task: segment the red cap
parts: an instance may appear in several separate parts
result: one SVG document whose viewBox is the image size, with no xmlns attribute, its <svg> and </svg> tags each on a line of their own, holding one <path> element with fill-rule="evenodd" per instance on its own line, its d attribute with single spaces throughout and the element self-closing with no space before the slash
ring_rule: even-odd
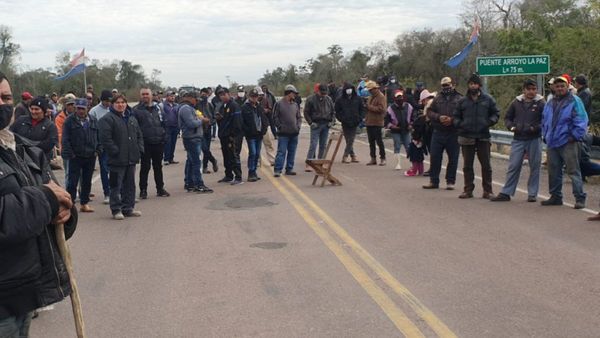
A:
<svg viewBox="0 0 600 338">
<path fill-rule="evenodd" d="M 33 99 L 33 97 L 30 93 L 26 91 L 27 92 L 23 92 L 21 96 L 22 99 L 25 100 Z"/>
<path fill-rule="evenodd" d="M 572 83 L 572 79 L 570 75 L 566 73 L 564 74 L 562 74 L 561 77 L 563 77 L 568 81 L 567 84 L 571 84 Z"/>
<path fill-rule="evenodd" d="M 402 90 L 398 90 L 394 91 L 394 97 L 401 96 L 405 95 L 404 94 L 404 91 Z"/>
</svg>

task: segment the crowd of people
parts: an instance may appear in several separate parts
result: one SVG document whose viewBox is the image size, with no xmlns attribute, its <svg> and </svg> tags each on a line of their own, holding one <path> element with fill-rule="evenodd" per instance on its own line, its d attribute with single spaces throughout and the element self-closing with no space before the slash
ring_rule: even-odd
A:
<svg viewBox="0 0 600 338">
<path fill-rule="evenodd" d="M 551 93 L 546 99 L 540 95 L 536 81 L 525 80 L 521 93 L 509 106 L 504 118 L 506 128 L 514 133 L 505 184 L 497 196 L 492 187 L 491 142 L 490 128 L 499 121 L 500 112 L 493 97 L 482 89 L 482 80 L 476 73 L 469 77 L 465 96 L 456 91 L 456 83 L 449 77 L 441 78 L 439 92 L 430 92 L 421 81 L 414 89 L 402 86 L 393 76 L 369 80 L 365 74 L 356 86 L 348 81 L 337 87 L 334 83 L 315 84 L 313 93 L 303 102 L 295 86 L 288 84 L 278 100 L 265 84 L 251 88 L 237 87 L 234 95 L 225 87 L 165 93 L 141 87 L 138 104 L 131 104 L 117 89 L 105 90 L 97 98 L 91 85 L 80 99 L 73 93 L 35 97 L 28 92 L 21 93 L 21 102 L 14 107 L 8 79 L 0 72 L 0 181 L 1 197 L 0 252 L 2 271 L 14 271 L 1 284 L 10 285 L 13 277 L 19 280 L 18 286 L 0 288 L 0 331 L 9 326 L 15 332 L 26 332 L 33 310 L 51 304 L 71 291 L 64 273 L 64 262 L 55 254 L 56 241 L 49 235 L 54 224 L 65 223 L 70 237 L 78 224 L 75 203 L 80 204 L 79 213 L 95 212 L 90 205 L 93 172 L 98 161 L 104 199 L 115 220 L 142 216 L 135 206 L 138 199 L 147 199 L 149 174 L 152 170 L 157 197 L 168 198 L 162 166 L 176 165 L 175 150 L 180 137 L 186 153 L 183 188 L 189 193 L 208 194 L 214 191 L 204 183 L 203 175 L 217 173 L 221 168 L 211 150 L 211 142 L 218 137 L 222 154 L 224 176 L 217 182 L 233 185 L 259 181 L 258 167 L 272 165 L 274 177 L 297 175 L 294 162 L 303 120 L 310 127 L 310 140 L 306 160 L 324 157 L 330 130 L 339 122 L 346 143 L 341 162 L 347 164 L 361 162 L 353 147 L 357 133 L 366 128 L 370 156 L 366 166 L 386 166 L 385 129 L 393 140 L 394 170 L 401 170 L 404 155 L 411 163 L 404 176 L 429 176 L 429 182 L 422 189 L 439 190 L 444 151 L 448 161 L 445 174 L 445 189 L 454 191 L 460 152 L 463 158 L 464 187 L 459 199 L 474 198 L 474 162 L 476 156 L 481 166 L 483 198 L 496 202 L 509 201 L 515 194 L 523 162 L 527 159 L 530 170 L 527 184 L 528 202 L 537 202 L 544 142 L 546 146 L 550 198 L 540 203 L 545 206 L 563 205 L 562 185 L 564 172 L 570 178 L 576 209 L 583 209 L 587 203 L 583 183 L 586 177 L 600 174 L 600 165 L 590 161 L 590 146 L 600 143 L 600 138 L 588 134 L 591 94 L 584 76 L 577 76 L 573 82 L 567 73 L 553 78 L 549 82 Z M 65 170 L 65 190 L 58 185 L 50 168 Z M 248 149 L 246 181 L 242 171 L 241 154 L 244 138 Z M 260 163 L 263 145 L 268 163 Z M 425 156 L 430 156 L 430 168 L 425 172 Z M 42 287 L 47 297 L 33 297 Z M 19 242 L 18 254 L 8 245 Z M 23 264 L 12 265 L 15 253 Z M 140 168 L 136 187 L 136 167 L 139 162 Z M 600 221 L 599 214 L 588 219 Z M 49 255 L 55 259 L 39 261 Z"/>
</svg>

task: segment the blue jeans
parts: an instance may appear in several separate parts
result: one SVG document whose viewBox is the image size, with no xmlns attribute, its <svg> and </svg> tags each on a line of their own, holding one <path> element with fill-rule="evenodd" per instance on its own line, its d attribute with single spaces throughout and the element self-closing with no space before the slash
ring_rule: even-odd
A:
<svg viewBox="0 0 600 338">
<path fill-rule="evenodd" d="M 558 148 L 547 148 L 549 182 L 549 191 L 552 196 L 561 199 L 563 196 L 562 192 L 563 176 L 563 166 L 566 166 L 566 172 L 572 182 L 572 191 L 576 201 L 584 202 L 586 198 L 586 194 L 583 190 L 583 183 L 579 166 L 579 158 L 581 145 L 577 142 L 568 143 Z"/>
<path fill-rule="evenodd" d="M 401 146 L 404 146 L 405 151 L 408 155 L 408 151 L 411 140 L 411 136 L 409 132 L 402 132 L 398 133 L 391 133 L 391 136 L 393 140 L 394 146 L 394 154 L 399 154 L 401 149 Z"/>
<path fill-rule="evenodd" d="M 135 177 L 136 165 L 120 166 L 111 166 L 110 169 L 109 179 L 110 183 L 110 208 L 113 215 L 119 212 L 125 214 L 129 214 L 134 210 L 136 189 L 135 184 Z"/>
<path fill-rule="evenodd" d="M 109 174 L 108 157 L 108 156 L 106 152 L 102 152 L 98 159 L 99 159 L 99 164 L 102 184 L 104 196 L 107 197 L 110 195 Z"/>
<path fill-rule="evenodd" d="M 177 137 L 180 131 L 178 127 L 166 127 L 166 141 L 164 151 L 164 160 L 165 162 L 169 162 L 174 160 L 174 155 L 177 141 Z"/>
<path fill-rule="evenodd" d="M 311 126 L 310 133 L 310 144 L 307 156 L 307 159 L 315 159 L 315 154 L 317 146 L 317 142 L 319 147 L 318 152 L 318 158 L 322 159 L 324 156 L 326 145 L 328 138 L 329 129 L 328 124 L 330 122 L 312 122 L 317 124 L 316 129 Z"/>
<path fill-rule="evenodd" d="M 199 187 L 204 186 L 201 171 L 201 164 L 200 155 L 201 155 L 203 140 L 198 138 L 190 139 L 183 138 L 183 144 L 187 154 L 187 158 L 185 164 L 185 170 L 184 181 L 186 187 Z"/>
<path fill-rule="evenodd" d="M 72 200 L 75 201 L 77 194 L 77 190 L 78 184 L 81 178 L 80 204 L 83 205 L 88 204 L 90 200 L 89 196 L 91 189 L 93 172 L 95 165 L 95 157 L 90 158 L 75 158 L 69 159 L 69 179 L 67 185 L 67 190 L 71 196 Z"/>
<path fill-rule="evenodd" d="M 248 157 L 248 161 L 247 163 L 249 174 L 256 174 L 258 164 L 260 156 L 261 150 L 262 140 L 262 136 L 252 138 L 246 138 L 249 153 Z"/>
<path fill-rule="evenodd" d="M 0 319 L 0 337 L 5 338 L 12 338 L 29 337 L 29 330 L 33 312 L 31 312 L 26 314 L 18 316 L 14 316 L 2 319 Z"/>
<path fill-rule="evenodd" d="M 430 184 L 437 186 L 440 182 L 440 175 L 442 164 L 444 150 L 448 157 L 448 162 L 445 179 L 447 184 L 455 184 L 456 180 L 456 176 L 460 151 L 460 147 L 458 143 L 458 134 L 455 132 L 441 132 L 434 130 L 431 141 L 430 154 Z"/>
<path fill-rule="evenodd" d="M 507 174 L 506 181 L 501 193 L 506 195 L 513 196 L 515 193 L 518 183 L 522 166 L 522 163 L 526 153 L 528 156 L 528 160 L 530 169 L 530 173 L 528 181 L 528 196 L 537 196 L 539 189 L 540 172 L 542 151 L 542 145 L 540 137 L 532 140 L 513 140 L 511 144 L 511 149 Z"/>
<path fill-rule="evenodd" d="M 582 177 L 585 178 L 591 176 L 595 176 L 600 175 L 600 164 L 589 161 L 586 162 L 580 161 L 580 166 Z"/>
<path fill-rule="evenodd" d="M 277 173 L 281 173 L 285 164 L 286 171 L 290 171 L 293 170 L 296 151 L 298 143 L 298 135 L 290 136 L 279 135 L 278 140 L 277 153 L 275 161 L 274 172 Z"/>
</svg>

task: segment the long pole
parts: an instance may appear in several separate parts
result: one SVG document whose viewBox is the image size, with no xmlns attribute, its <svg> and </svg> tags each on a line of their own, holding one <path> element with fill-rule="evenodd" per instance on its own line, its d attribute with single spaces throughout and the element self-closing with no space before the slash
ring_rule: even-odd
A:
<svg viewBox="0 0 600 338">
<path fill-rule="evenodd" d="M 75 323 L 76 332 L 78 338 L 85 338 L 85 328 L 82 311 L 81 303 L 79 295 L 78 288 L 74 274 L 71 256 L 69 248 L 66 242 L 64 224 L 58 224 L 56 227 L 56 238 L 60 253 L 64 261 L 69 277 L 72 291 L 70 296 Z"/>
<path fill-rule="evenodd" d="M 83 73 L 84 81 L 84 98 L 87 93 L 87 87 L 86 72 L 86 68 L 87 68 L 84 63 L 84 69 Z"/>
</svg>

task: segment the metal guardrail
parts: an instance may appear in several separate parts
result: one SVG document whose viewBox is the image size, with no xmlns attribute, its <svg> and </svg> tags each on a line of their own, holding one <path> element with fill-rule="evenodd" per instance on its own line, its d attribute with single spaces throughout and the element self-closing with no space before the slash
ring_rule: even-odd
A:
<svg viewBox="0 0 600 338">
<path fill-rule="evenodd" d="M 496 130 L 490 130 L 491 138 L 491 142 L 495 144 L 510 146 L 512 142 L 513 138 L 513 133 L 508 131 Z M 590 157 L 595 160 L 600 160 L 600 147 L 596 146 L 592 146 Z M 547 145 L 542 144 L 544 151 Z"/>
</svg>

